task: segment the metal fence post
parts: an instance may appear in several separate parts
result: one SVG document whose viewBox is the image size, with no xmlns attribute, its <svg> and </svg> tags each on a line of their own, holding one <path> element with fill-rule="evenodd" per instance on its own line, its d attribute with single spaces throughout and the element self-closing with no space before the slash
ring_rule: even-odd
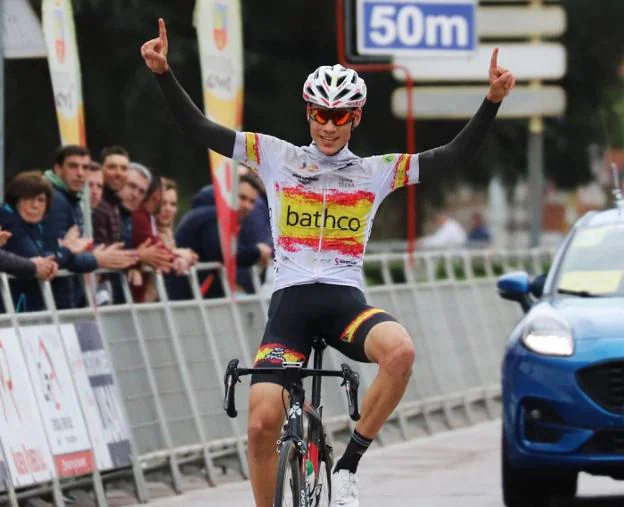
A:
<svg viewBox="0 0 624 507">
<path fill-rule="evenodd" d="M 225 374 L 224 362 L 217 347 L 213 330 L 209 320 L 197 279 L 197 272 L 194 266 L 189 275 L 189 279 L 194 299 L 197 303 L 204 328 L 206 331 L 206 341 L 214 359 L 214 367 L 218 372 L 221 379 Z M 249 476 L 249 467 L 246 453 L 238 421 L 238 419 L 228 418 L 229 423 L 236 438 L 236 448 L 241 467 L 243 477 L 247 479 Z"/>
<path fill-rule="evenodd" d="M 205 436 L 204 428 L 201 419 L 185 357 L 180 341 L 178 331 L 172 314 L 172 310 L 168 300 L 167 293 L 161 272 L 155 272 L 158 293 L 164 307 L 166 320 L 170 333 L 175 355 L 178 362 L 180 372 L 197 431 L 202 445 L 202 449 L 206 470 L 206 476 L 208 481 L 211 486 L 216 486 L 215 478 L 216 474 Z"/>
<path fill-rule="evenodd" d="M 178 466 L 177 457 L 173 450 L 172 438 L 167 423 L 162 403 L 159 396 L 156 382 L 144 337 L 137 314 L 137 310 L 132 298 L 126 277 L 122 277 L 122 287 L 124 295 L 129 307 L 134 327 L 137 334 L 137 340 L 143 361 L 144 362 L 149 385 L 153 395 L 155 408 L 164 440 L 167 446 L 169 463 L 172 476 L 173 489 L 177 493 L 182 493 L 183 487 L 181 473 Z"/>
</svg>

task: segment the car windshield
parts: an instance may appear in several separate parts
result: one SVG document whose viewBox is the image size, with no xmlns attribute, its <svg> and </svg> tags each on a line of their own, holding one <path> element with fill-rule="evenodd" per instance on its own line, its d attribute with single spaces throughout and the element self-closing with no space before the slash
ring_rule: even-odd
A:
<svg viewBox="0 0 624 507">
<path fill-rule="evenodd" d="M 624 224 L 611 224 L 595 227 L 589 227 L 578 230 L 574 237 L 562 263 L 557 291 L 561 293 L 588 297 L 595 296 L 624 296 Z"/>
</svg>

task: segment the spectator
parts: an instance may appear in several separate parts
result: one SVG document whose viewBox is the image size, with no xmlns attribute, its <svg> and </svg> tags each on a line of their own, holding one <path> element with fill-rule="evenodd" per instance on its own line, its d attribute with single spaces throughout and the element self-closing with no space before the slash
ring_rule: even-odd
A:
<svg viewBox="0 0 624 507">
<path fill-rule="evenodd" d="M 264 243 L 273 248 L 272 236 L 267 198 L 265 189 L 261 181 L 258 176 L 243 165 L 239 165 L 238 172 L 240 176 L 244 174 L 256 180 L 259 188 L 258 197 L 250 214 L 241 221 L 238 237 L 238 241 L 245 243 Z M 255 293 L 252 277 L 251 266 L 237 266 L 237 284 L 247 293 Z M 263 269 L 260 274 L 261 282 L 264 282 L 266 269 Z"/>
<path fill-rule="evenodd" d="M 55 276 L 58 268 L 56 263 L 63 264 L 71 257 L 84 251 L 88 243 L 76 234 L 77 227 L 68 231 L 66 235 L 60 239 L 54 251 L 46 250 L 43 231 L 41 224 L 52 203 L 53 189 L 47 179 L 38 171 L 29 171 L 18 174 L 7 187 L 4 206 L 0 210 L 0 226 L 10 233 L 5 246 L 7 251 L 18 256 L 29 258 L 36 268 L 30 273 L 42 280 L 48 280 Z M 13 280 L 10 285 L 14 303 L 17 311 L 37 311 L 46 308 L 38 284 L 35 280 Z"/>
<path fill-rule="evenodd" d="M 482 214 L 479 212 L 475 212 L 472 216 L 472 225 L 470 231 L 468 235 L 468 240 L 473 243 L 485 244 L 490 242 L 491 238 L 490 233 L 484 221 Z"/>
<path fill-rule="evenodd" d="M 150 251 L 150 256 L 141 256 L 141 263 L 168 274 L 173 267 L 174 253 L 163 245 L 157 233 L 155 215 L 159 210 L 162 193 L 160 176 L 152 170 L 148 170 L 150 177 L 149 186 L 144 198 L 137 209 L 132 212 L 132 245 L 141 252 Z M 151 273 L 143 272 L 140 283 L 133 283 L 133 296 L 135 301 L 142 302 L 146 300 L 146 290 L 151 284 L 150 300 L 155 300 L 154 278 Z"/>
<path fill-rule="evenodd" d="M 120 206 L 121 201 L 118 193 L 124 186 L 127 179 L 129 160 L 129 154 L 122 146 L 110 146 L 102 150 L 101 157 L 104 185 L 102 198 L 98 205 L 93 211 L 93 217 L 94 239 L 97 244 L 110 245 L 122 241 Z"/>
<path fill-rule="evenodd" d="M 467 237 L 466 233 L 460 223 L 444 212 L 438 212 L 435 216 L 434 221 L 437 229 L 433 234 L 420 238 L 416 244 L 417 248 L 428 249 L 445 249 L 460 248 L 466 246 Z"/>
<path fill-rule="evenodd" d="M 178 208 L 178 199 L 177 186 L 174 180 L 166 178 L 162 178 L 162 197 L 160 209 L 157 215 L 155 216 L 158 235 L 163 244 L 177 256 L 174 262 L 175 273 L 170 273 L 165 276 L 165 283 L 168 293 L 172 292 L 170 288 L 176 284 L 175 278 L 197 263 L 198 259 L 198 255 L 192 250 L 188 248 L 179 248 L 176 244 L 173 227 L 176 219 Z M 147 298 L 149 301 L 149 292 Z"/>
<path fill-rule="evenodd" d="M 56 262 L 51 258 L 42 258 L 38 257 L 30 258 L 23 257 L 4 250 L 5 245 L 12 236 L 11 232 L 0 229 L 0 272 L 6 273 L 14 277 L 30 279 L 36 277 L 41 280 L 48 280 L 55 276 L 58 269 Z M 2 210 L 0 208 L 0 215 Z"/>
<path fill-rule="evenodd" d="M 176 245 L 173 227 L 177 215 L 178 207 L 178 197 L 177 186 L 174 180 L 166 178 L 162 178 L 162 197 L 159 211 L 155 216 L 158 235 L 163 244 L 168 248 L 174 251 L 175 255 L 185 258 L 190 267 L 198 261 L 198 256 L 193 250 L 186 248 L 180 248 Z"/>
<path fill-rule="evenodd" d="M 210 189 L 204 188 L 193 200 L 192 209 L 185 214 L 177 228 L 175 236 L 178 247 L 191 249 L 197 253 L 200 262 L 223 262 L 223 258 L 220 245 L 216 210 Z M 272 254 L 272 248 L 264 243 L 246 243 L 238 240 L 237 261 L 241 266 L 250 266 L 259 261 L 265 264 L 269 262 Z M 251 178 L 247 175 L 240 176 L 238 195 L 238 216 L 240 220 L 248 216 L 253 208 L 260 189 L 255 179 Z M 216 274 L 200 273 L 200 282 L 205 297 L 220 297 L 225 294 L 219 278 Z M 171 286 L 170 298 L 175 299 L 188 299 L 192 297 L 190 289 L 183 279 L 177 279 L 175 284 Z"/>
<path fill-rule="evenodd" d="M 89 189 L 89 203 L 92 210 L 97 207 L 102 197 L 103 189 L 103 175 L 101 165 L 97 162 L 92 160 L 89 167 L 89 171 L 87 173 L 87 182 Z"/>
<path fill-rule="evenodd" d="M 177 185 L 173 180 L 166 178 L 162 178 L 162 197 L 160 209 L 156 217 L 156 224 L 159 236 L 164 245 L 173 250 L 176 246 L 173 227 L 177 215 L 178 207 L 178 200 Z"/>
<path fill-rule="evenodd" d="M 49 211 L 42 222 L 45 246 L 49 252 L 56 252 L 59 247 L 58 241 L 68 235 L 79 238 L 84 233 L 84 221 L 81 205 L 81 197 L 90 163 L 90 154 L 87 148 L 75 145 L 68 145 L 57 149 L 54 168 L 45 172 L 44 177 L 52 184 L 53 190 Z M 59 267 L 78 273 L 92 272 L 98 268 L 122 269 L 132 264 L 136 258 L 136 252 L 121 251 L 122 244 L 113 244 L 106 248 L 100 247 L 90 252 L 84 252 L 62 259 Z M 86 304 L 85 292 L 78 276 L 55 279 L 52 285 L 58 309 L 80 307 Z"/>
<path fill-rule="evenodd" d="M 132 215 L 134 211 L 138 209 L 146 195 L 152 178 L 150 171 L 142 164 L 134 163 L 130 163 L 128 167 L 127 179 L 125 184 L 118 194 L 121 201 L 120 209 L 121 215 L 121 220 L 122 238 L 128 248 L 132 248 Z"/>
</svg>

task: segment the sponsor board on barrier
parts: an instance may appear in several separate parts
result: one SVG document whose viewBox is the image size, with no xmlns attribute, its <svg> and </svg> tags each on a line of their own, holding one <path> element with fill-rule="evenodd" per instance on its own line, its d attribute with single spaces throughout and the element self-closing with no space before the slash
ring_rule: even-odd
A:
<svg viewBox="0 0 624 507">
<path fill-rule="evenodd" d="M 72 347 L 79 347 L 88 380 L 87 385 L 91 388 L 96 405 L 99 423 L 107 450 L 110 464 L 107 468 L 116 468 L 131 465 L 131 459 L 130 434 L 126 425 L 121 402 L 113 379 L 113 368 L 95 321 L 85 320 L 74 323 L 71 340 L 67 340 L 71 333 L 66 333 L 63 326 L 63 336 L 67 343 L 72 340 Z"/>
<path fill-rule="evenodd" d="M 83 359 L 76 332 L 73 324 L 62 324 L 60 328 L 68 361 L 71 368 L 71 373 L 73 377 L 77 395 L 82 406 L 84 416 L 88 429 L 97 465 L 100 470 L 105 470 L 113 467 L 110 455 L 105 440 L 96 400 L 93 390 L 91 386 Z"/>
<path fill-rule="evenodd" d="M 0 440 L 6 456 L 7 465 L 14 487 L 21 487 L 48 481 L 55 476 L 53 461 L 38 411 L 32 385 L 29 378 L 27 367 L 14 329 L 0 329 L 0 428 Z"/>
<path fill-rule="evenodd" d="M 60 335 L 55 325 L 26 326 L 20 329 L 25 359 L 29 370 L 33 388 L 56 467 L 57 473 L 60 477 L 69 477 L 91 473 L 95 469 L 94 455 L 76 391 L 73 384 L 69 366 Z"/>
</svg>

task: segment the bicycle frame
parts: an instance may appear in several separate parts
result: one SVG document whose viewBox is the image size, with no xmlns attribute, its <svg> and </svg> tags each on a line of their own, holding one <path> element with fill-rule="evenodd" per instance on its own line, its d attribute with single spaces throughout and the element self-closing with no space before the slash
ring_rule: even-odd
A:
<svg viewBox="0 0 624 507">
<path fill-rule="evenodd" d="M 349 413 L 352 420 L 359 421 L 358 400 L 359 375 L 346 364 L 341 364 L 341 370 L 322 370 L 323 352 L 327 345 L 323 338 L 315 338 L 313 345 L 313 368 L 303 368 L 301 363 L 293 363 L 283 362 L 281 367 L 238 368 L 238 359 L 230 360 L 224 378 L 225 389 L 224 408 L 230 417 L 236 417 L 237 413 L 235 405 L 235 384 L 240 381 L 240 376 L 256 373 L 278 374 L 283 376 L 283 385 L 288 386 L 289 396 L 289 404 L 286 415 L 286 420 L 281 437 L 277 442 L 278 452 L 283 448 L 291 449 L 291 441 L 299 457 L 298 474 L 300 505 L 307 506 L 308 500 L 306 486 L 306 455 L 314 468 L 316 490 L 320 467 L 319 447 L 323 445 L 325 437 L 322 420 L 321 393 L 321 377 L 328 376 L 341 377 L 347 394 Z M 312 394 L 310 403 L 306 403 L 303 379 L 308 377 L 312 377 Z M 304 432 L 304 412 L 308 418 L 308 433 L 307 444 Z"/>
</svg>

